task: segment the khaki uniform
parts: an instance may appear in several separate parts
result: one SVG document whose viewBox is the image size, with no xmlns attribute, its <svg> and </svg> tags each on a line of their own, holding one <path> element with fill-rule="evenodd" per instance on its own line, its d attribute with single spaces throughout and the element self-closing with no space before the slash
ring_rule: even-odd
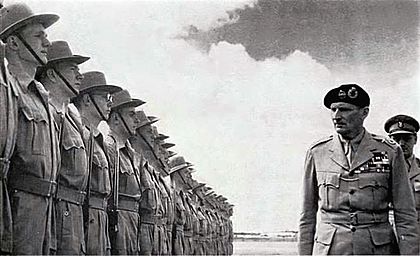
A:
<svg viewBox="0 0 420 256">
<path fill-rule="evenodd" d="M 140 163 L 136 156 L 136 153 L 128 141 L 127 141 L 124 147 L 119 149 L 119 176 L 118 199 L 118 233 L 111 233 L 111 242 L 112 254 L 125 255 L 137 255 L 140 250 L 139 240 L 138 238 L 140 234 L 140 216 L 139 211 L 141 196 L 141 186 L 138 167 Z M 107 145 L 109 155 L 109 159 L 115 159 L 115 154 L 116 154 L 114 141 L 111 137 Z M 110 160 L 110 166 L 113 173 L 114 170 L 114 162 Z"/>
<path fill-rule="evenodd" d="M 417 213 L 417 221 L 419 225 L 419 229 L 420 227 L 420 159 L 416 158 L 414 155 L 409 159 L 408 163 L 409 177 L 411 185 L 413 190 L 415 201 Z M 419 240 L 419 245 L 420 243 L 420 238 Z"/>
<path fill-rule="evenodd" d="M 174 199 L 174 193 L 173 188 L 171 184 L 171 180 L 169 179 L 164 179 L 162 178 L 168 197 L 166 208 L 166 214 L 167 222 L 165 228 L 166 226 L 166 238 L 167 236 L 166 244 L 168 255 L 172 255 L 172 247 L 173 249 L 172 243 L 173 225 L 175 216 L 174 215 L 175 210 Z"/>
<path fill-rule="evenodd" d="M 19 96 L 18 133 L 15 151 L 11 160 L 8 182 L 11 199 L 13 219 L 13 254 L 48 254 L 56 249 L 55 224 L 53 198 L 56 188 L 56 176 L 60 161 L 58 145 L 58 126 L 54 121 L 47 93 L 42 84 L 33 80 L 28 86 L 19 84 Z"/>
<path fill-rule="evenodd" d="M 205 255 L 206 253 L 206 242 L 207 228 L 207 223 L 206 218 L 204 214 L 204 210 L 201 208 L 203 207 L 199 207 L 197 213 L 200 225 L 199 232 L 199 245 L 197 246 L 198 248 L 198 255 Z"/>
<path fill-rule="evenodd" d="M 337 134 L 320 141 L 311 147 L 306 156 L 305 167 L 303 199 L 303 207 L 300 220 L 298 249 L 300 254 L 396 254 L 398 250 L 395 245 L 396 241 L 392 228 L 388 221 L 389 203 L 393 203 L 399 243 L 398 246 L 401 254 L 419 254 L 418 246 L 417 219 L 414 206 L 414 199 L 409 184 L 401 148 L 394 142 L 379 136 L 370 134 L 366 131 L 355 154 L 351 164 L 349 165 Z M 319 209 L 319 219 L 317 224 L 317 213 Z"/>
<path fill-rule="evenodd" d="M 154 169 L 154 178 L 157 195 L 157 209 L 156 213 L 154 217 L 156 233 L 156 238 L 154 242 L 154 246 L 153 255 L 162 255 L 167 253 L 166 246 L 166 232 L 165 227 L 167 220 L 165 217 L 165 202 L 168 196 L 165 189 L 163 184 L 160 178 L 160 174 Z"/>
<path fill-rule="evenodd" d="M 185 209 L 185 214 L 184 235 L 183 243 L 184 247 L 184 254 L 189 255 L 193 254 L 193 220 L 192 211 L 186 199 L 186 196 L 183 192 L 182 198 Z"/>
<path fill-rule="evenodd" d="M 173 254 L 176 255 L 183 255 L 184 253 L 184 249 L 183 244 L 184 236 L 185 214 L 185 209 L 180 192 L 181 191 L 177 191 L 176 193 L 175 191 L 175 213 L 173 237 Z"/>
<path fill-rule="evenodd" d="M 111 247 L 108 228 L 107 201 L 111 193 L 111 184 L 109 170 L 108 159 L 104 149 L 104 136 L 96 130 L 94 132 L 94 150 L 93 154 L 90 187 L 88 217 L 85 217 L 86 221 L 85 226 L 88 232 L 85 234 L 87 238 L 87 242 L 86 246 L 87 250 L 87 254 L 102 255 L 106 255 L 110 254 Z M 83 135 L 86 146 L 88 142 L 90 136 L 90 132 L 85 126 L 84 129 Z"/>
<path fill-rule="evenodd" d="M 84 234 L 83 212 L 82 207 L 85 197 L 88 177 L 87 154 L 85 144 L 82 135 L 82 127 L 81 122 L 76 119 L 73 114 L 68 113 L 63 116 L 57 113 L 56 120 L 61 124 L 61 165 L 58 176 L 57 183 L 56 203 L 57 231 L 57 254 L 79 255 L 86 254 Z"/>
<path fill-rule="evenodd" d="M 9 161 L 12 155 L 15 145 L 17 133 L 17 126 L 18 122 L 17 118 L 18 114 L 18 88 L 17 90 L 18 83 L 11 75 L 8 71 L 4 64 L 0 69 L 0 148 L 0 152 L 2 152 L 0 156 L 0 252 L 7 253 L 12 253 L 12 215 L 6 179 L 9 169 Z M 0 61 L 4 62 L 2 55 Z"/>
</svg>

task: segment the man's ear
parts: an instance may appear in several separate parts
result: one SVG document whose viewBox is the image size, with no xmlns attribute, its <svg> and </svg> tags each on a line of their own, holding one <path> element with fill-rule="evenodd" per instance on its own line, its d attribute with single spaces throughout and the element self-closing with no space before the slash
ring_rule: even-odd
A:
<svg viewBox="0 0 420 256">
<path fill-rule="evenodd" d="M 52 68 L 48 68 L 46 72 L 46 77 L 47 75 L 48 79 L 55 83 L 57 82 L 57 76 L 55 72 Z"/>
<path fill-rule="evenodd" d="M 417 142 L 417 134 L 415 134 L 414 137 L 414 142 L 415 140 L 414 144 L 418 143 Z"/>
<path fill-rule="evenodd" d="M 362 112 L 365 119 L 368 115 L 369 113 L 369 107 L 364 107 L 362 110 Z"/>
<path fill-rule="evenodd" d="M 91 104 L 91 98 L 89 94 L 85 93 L 82 97 L 82 104 L 87 107 L 89 107 Z"/>
<path fill-rule="evenodd" d="M 6 43 L 7 47 L 8 47 L 14 51 L 17 51 L 19 47 L 19 45 L 17 37 L 13 35 L 9 36 L 6 40 Z"/>
</svg>

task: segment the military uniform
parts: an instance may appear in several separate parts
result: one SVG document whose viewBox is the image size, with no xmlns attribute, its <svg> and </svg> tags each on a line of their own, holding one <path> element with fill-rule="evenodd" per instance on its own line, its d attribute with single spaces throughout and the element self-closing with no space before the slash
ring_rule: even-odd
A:
<svg viewBox="0 0 420 256">
<path fill-rule="evenodd" d="M 18 81 L 8 72 L 8 70 L 2 55 L 0 59 L 0 110 L 0 152 L 3 152 L 0 156 L 0 252 L 7 253 L 12 253 L 12 216 L 8 192 L 6 179 L 9 169 L 10 158 L 11 158 L 15 145 L 17 133 L 18 99 L 17 91 Z"/>
<path fill-rule="evenodd" d="M 112 161 L 109 163 L 114 176 L 116 171 L 119 171 L 118 178 L 119 187 L 117 188 L 112 187 L 113 190 L 118 188 L 118 203 L 117 207 L 118 211 L 118 232 L 111 233 L 111 246 L 113 254 L 124 255 L 135 255 L 139 253 L 140 249 L 139 240 L 140 216 L 139 212 L 141 196 L 141 185 L 138 167 L 140 166 L 134 150 L 128 141 L 127 141 L 125 145 L 116 149 L 116 147 L 114 139 L 110 138 L 107 144 L 107 151 L 110 159 L 118 159 L 115 161 L 119 161 L 119 170 L 115 170 L 116 163 Z M 117 150 L 119 150 L 119 159 L 116 158 Z"/>
<path fill-rule="evenodd" d="M 418 239 L 413 205 L 413 197 L 408 185 L 407 171 L 404 165 L 401 148 L 391 141 L 376 135 L 371 134 L 366 131 L 352 162 L 350 166 L 345 156 L 338 135 L 331 136 L 313 145 L 307 153 L 305 164 L 303 210 L 300 221 L 299 248 L 299 254 L 392 254 L 396 252 L 394 234 L 388 220 L 389 202 L 394 205 L 395 216 L 399 241 L 399 248 L 402 254 L 418 254 L 418 244 L 413 242 Z M 320 222 L 316 223 L 316 212 L 320 209 Z"/>
</svg>

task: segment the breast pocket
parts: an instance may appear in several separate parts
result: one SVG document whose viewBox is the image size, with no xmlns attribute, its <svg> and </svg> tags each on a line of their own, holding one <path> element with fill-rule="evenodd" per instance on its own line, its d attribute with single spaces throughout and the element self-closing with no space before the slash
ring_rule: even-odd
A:
<svg viewBox="0 0 420 256">
<path fill-rule="evenodd" d="M 73 167 L 67 171 L 71 171 L 73 175 L 85 175 L 87 170 L 87 156 L 82 138 L 75 133 L 71 133 L 66 129 L 63 134 L 62 145 L 63 150 L 62 154 L 63 156 L 62 161 L 71 161 L 67 166 Z"/>
<path fill-rule="evenodd" d="M 387 209 L 388 205 L 389 198 L 389 194 L 388 190 L 389 186 L 389 173 L 363 173 L 359 175 L 359 180 L 358 185 L 360 190 L 355 194 L 355 207 L 362 210 L 382 210 Z"/>
<path fill-rule="evenodd" d="M 21 111 L 24 121 L 27 125 L 26 137 L 23 140 L 25 144 L 22 148 L 26 148 L 30 147 L 32 154 L 37 155 L 46 155 L 49 149 L 45 148 L 50 146 L 49 141 L 50 141 L 49 134 L 48 115 L 44 110 L 43 114 L 40 109 L 35 109 L 28 106 L 22 106 Z"/>
<path fill-rule="evenodd" d="M 412 185 L 413 183 L 413 188 L 415 193 L 414 193 L 416 204 L 416 209 L 420 209 L 420 179 L 416 178 L 413 182 Z"/>
<path fill-rule="evenodd" d="M 340 187 L 340 174 L 336 173 L 318 173 L 319 178 L 318 179 L 319 194 L 321 201 L 321 207 L 326 210 L 334 210 L 339 209 Z"/>
</svg>

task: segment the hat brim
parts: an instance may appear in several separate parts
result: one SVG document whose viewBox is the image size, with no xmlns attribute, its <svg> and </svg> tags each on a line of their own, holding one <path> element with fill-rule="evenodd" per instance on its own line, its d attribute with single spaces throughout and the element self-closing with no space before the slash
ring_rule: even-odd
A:
<svg viewBox="0 0 420 256">
<path fill-rule="evenodd" d="M 414 135 L 417 133 L 403 130 L 397 130 L 399 131 L 395 131 L 388 134 L 390 136 L 400 134 L 409 134 Z"/>
<path fill-rule="evenodd" d="M 155 123 L 159 121 L 159 119 L 154 119 L 156 120 L 148 121 L 146 122 L 137 127 L 136 129 L 141 129 L 148 125 L 154 124 Z"/>
<path fill-rule="evenodd" d="M 189 167 L 187 164 L 181 164 L 183 165 L 176 166 L 170 169 L 170 170 L 169 174 L 172 174 L 179 171 L 183 169 L 185 169 Z"/>
<path fill-rule="evenodd" d="M 88 88 L 80 90 L 79 95 L 82 94 L 96 92 L 98 91 L 105 92 L 112 94 L 113 94 L 122 90 L 122 88 L 118 86 L 112 85 L 95 85 Z"/>
<path fill-rule="evenodd" d="M 10 25 L 3 30 L 0 34 L 0 39 L 4 39 L 11 35 L 18 30 L 25 26 L 29 24 L 41 24 L 44 28 L 48 28 L 49 27 L 53 24 L 58 21 L 59 17 L 58 15 L 54 14 L 35 14 L 37 15 L 32 15 L 16 22 Z"/>
<path fill-rule="evenodd" d="M 78 65 L 83 63 L 90 59 L 90 57 L 88 57 L 77 55 L 72 55 L 74 56 L 70 56 L 62 58 L 57 58 L 49 60 L 45 66 L 53 65 L 62 62 L 70 62 L 75 63 Z"/>
<path fill-rule="evenodd" d="M 129 101 L 123 102 L 119 104 L 112 107 L 110 108 L 115 111 L 116 110 L 123 109 L 121 108 L 137 107 L 146 103 L 146 102 L 143 101 L 139 99 L 132 99 Z"/>
</svg>

